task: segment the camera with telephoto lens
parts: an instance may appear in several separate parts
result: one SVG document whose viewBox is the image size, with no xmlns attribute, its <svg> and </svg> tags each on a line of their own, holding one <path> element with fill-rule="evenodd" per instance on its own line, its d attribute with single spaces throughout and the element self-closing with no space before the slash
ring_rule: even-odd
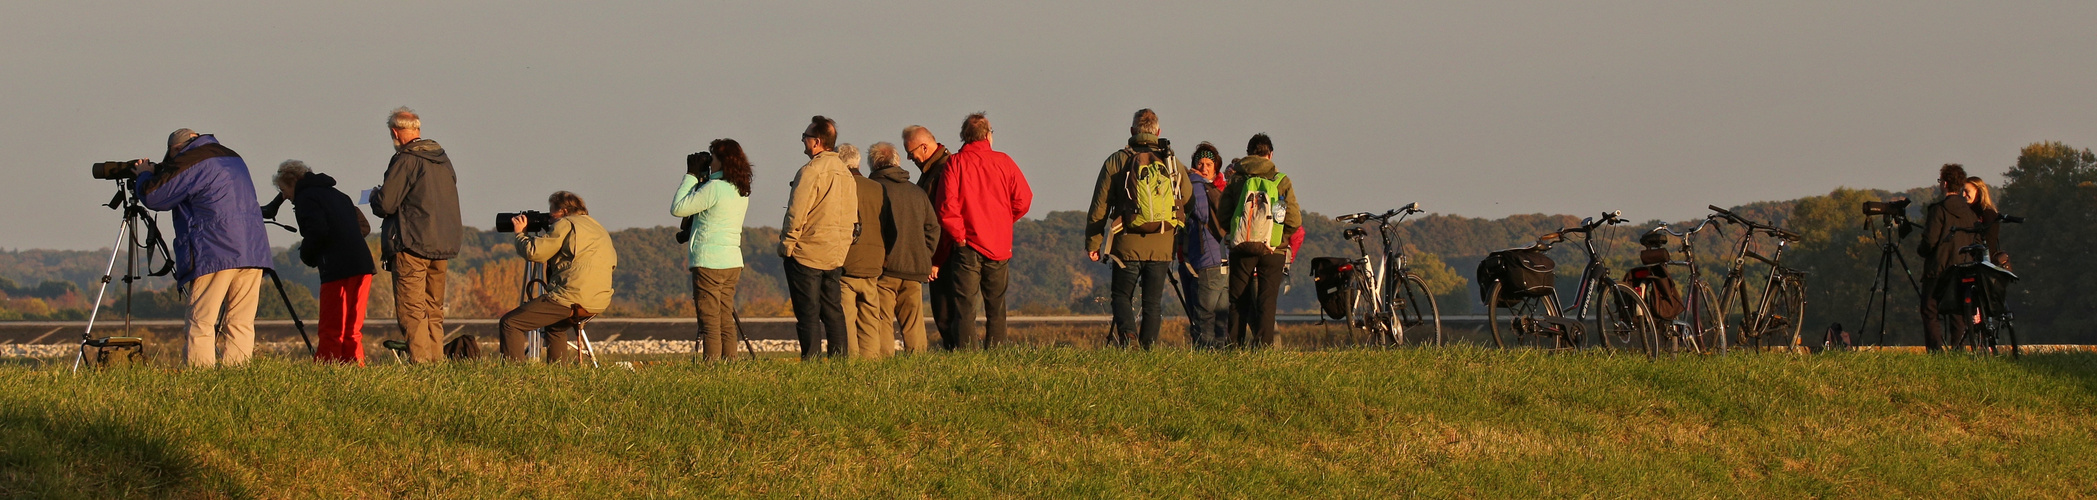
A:
<svg viewBox="0 0 2097 500">
<path fill-rule="evenodd" d="M 139 172 L 136 164 L 132 161 L 113 161 L 96 163 L 91 166 L 91 174 L 94 179 L 107 180 L 120 180 L 136 178 Z M 151 168 L 151 164 L 148 164 L 147 168 Z"/>
<path fill-rule="evenodd" d="M 518 232 L 537 232 L 544 231 L 550 228 L 554 220 L 550 214 L 537 211 L 524 211 L 513 213 L 496 213 L 496 222 L 494 227 L 497 232 L 509 233 Z M 527 220 L 526 226 L 522 228 L 514 227 L 512 219 L 520 215 L 524 216 Z"/>
<path fill-rule="evenodd" d="M 1900 199 L 1900 200 L 1889 202 L 1873 202 L 1871 201 L 1863 202 L 1862 209 L 1864 215 L 1892 215 L 1898 217 L 1904 217 L 1907 213 L 1907 207 L 1912 203 L 1912 199 Z"/>
</svg>

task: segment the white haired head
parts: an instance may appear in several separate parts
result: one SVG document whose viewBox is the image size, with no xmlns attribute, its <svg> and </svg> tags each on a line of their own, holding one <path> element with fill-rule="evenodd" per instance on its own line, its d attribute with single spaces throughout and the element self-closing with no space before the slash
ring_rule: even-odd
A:
<svg viewBox="0 0 2097 500">
<path fill-rule="evenodd" d="M 282 162 L 272 180 L 274 186 L 278 188 L 280 192 L 288 194 L 292 192 L 298 181 L 313 171 L 303 161 L 295 159 L 289 159 Z"/>
</svg>

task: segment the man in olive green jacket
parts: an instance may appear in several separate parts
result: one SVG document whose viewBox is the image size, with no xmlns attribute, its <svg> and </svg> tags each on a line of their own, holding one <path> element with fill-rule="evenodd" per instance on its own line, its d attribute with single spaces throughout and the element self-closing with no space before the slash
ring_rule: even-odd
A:
<svg viewBox="0 0 2097 500">
<path fill-rule="evenodd" d="M 882 218 L 886 198 L 882 184 L 861 175 L 859 150 L 849 143 L 839 147 L 847 170 L 853 177 L 858 202 L 854 242 L 849 249 L 843 268 L 842 305 L 849 332 L 848 350 L 852 358 L 875 359 L 889 357 L 894 352 L 895 330 L 890 313 L 893 306 L 883 301 L 880 283 L 886 260 L 886 248 Z"/>
<path fill-rule="evenodd" d="M 835 358 L 849 355 L 848 325 L 844 318 L 841 293 L 843 264 L 853 241 L 853 228 L 858 219 L 857 186 L 836 151 L 836 123 L 818 114 L 802 134 L 804 153 L 811 158 L 795 176 L 790 204 L 783 224 L 780 254 L 783 259 L 803 359 L 812 359 L 825 354 Z"/>
<path fill-rule="evenodd" d="M 1112 265 L 1111 305 L 1116 333 L 1113 342 L 1126 348 L 1129 334 L 1137 331 L 1140 345 L 1147 350 L 1155 341 L 1162 324 L 1162 301 L 1174 258 L 1177 232 L 1192 186 L 1170 149 L 1169 142 L 1157 136 L 1161 131 L 1157 115 L 1149 108 L 1135 113 L 1127 147 L 1115 151 L 1103 162 L 1088 216 L 1087 235 L 1088 256 L 1096 262 L 1103 259 Z M 1131 197 L 1130 170 L 1136 167 L 1134 160 L 1140 154 L 1145 154 L 1171 167 L 1168 173 L 1176 185 L 1172 202 L 1172 221 L 1140 229 L 1133 222 L 1136 201 Z M 1139 332 L 1136 322 L 1135 293 L 1141 286 L 1142 320 Z"/>
<path fill-rule="evenodd" d="M 1217 220 L 1228 221 L 1226 243 L 1231 245 L 1229 261 L 1229 293 L 1232 298 L 1232 336 L 1235 343 L 1255 347 L 1271 347 L 1277 345 L 1275 325 L 1277 305 L 1283 283 L 1288 277 L 1287 267 L 1293 259 L 1288 242 L 1294 233 L 1301 230 L 1302 220 L 1297 197 L 1290 177 L 1278 171 L 1274 163 L 1274 148 L 1270 137 L 1261 132 L 1248 141 L 1247 156 L 1233 161 L 1230 179 L 1222 197 L 1224 202 L 1214 208 Z M 1279 246 L 1270 245 L 1267 241 L 1238 241 L 1240 221 L 1234 220 L 1235 212 L 1243 209 L 1252 178 L 1274 181 L 1284 212 L 1280 222 L 1283 227 Z"/>
<path fill-rule="evenodd" d="M 525 361 L 526 333 L 542 327 L 546 341 L 546 361 L 569 361 L 570 351 L 567 330 L 572 328 L 572 319 L 594 315 L 608 309 L 613 294 L 612 277 L 617 264 L 617 255 L 608 232 L 588 214 L 588 210 L 580 196 L 561 190 L 549 197 L 549 212 L 556 220 L 544 234 L 532 235 L 522 231 L 528 222 L 522 214 L 511 220 L 520 231 L 515 235 L 516 252 L 528 261 L 547 264 L 547 294 L 531 300 L 503 315 L 500 324 L 502 353 L 512 361 Z"/>
</svg>

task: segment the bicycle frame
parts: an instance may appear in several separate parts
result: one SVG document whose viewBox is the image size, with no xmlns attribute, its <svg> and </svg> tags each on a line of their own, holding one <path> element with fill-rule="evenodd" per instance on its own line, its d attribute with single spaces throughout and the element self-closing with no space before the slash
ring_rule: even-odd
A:
<svg viewBox="0 0 2097 500">
<path fill-rule="evenodd" d="M 1724 315 L 1734 299 L 1742 300 L 1742 334 L 1746 333 L 1748 322 L 1759 316 L 1767 317 L 1775 293 L 1784 278 L 1788 276 L 1804 274 L 1781 266 L 1781 257 L 1790 242 L 1799 239 L 1796 235 L 1780 228 L 1752 222 L 1729 211 L 1711 205 L 1710 209 L 1716 212 L 1712 217 L 1729 220 L 1746 227 L 1736 247 L 1735 257 L 1722 285 L 1716 309 L 1721 317 L 1717 318 L 1718 348 L 1722 354 L 1728 351 L 1730 342 Z M 1745 270 L 1749 258 L 1768 264 L 1771 268 L 1754 309 L 1750 310 L 1746 307 L 1747 279 Z M 1752 251 L 1751 247 L 1756 232 L 1762 232 L 1778 240 L 1776 251 L 1766 257 Z"/>
<path fill-rule="evenodd" d="M 1722 333 L 1723 317 L 1723 310 L 1718 308 L 1707 308 L 1705 301 L 1713 300 L 1703 291 L 1709 288 L 1701 274 L 1701 268 L 1697 264 L 1695 246 L 1691 237 L 1701 232 L 1717 219 L 1714 214 L 1687 231 L 1677 232 L 1664 224 L 1654 229 L 1678 238 L 1681 242 L 1680 249 L 1683 255 L 1683 260 L 1666 263 L 1688 268 L 1688 283 L 1685 303 L 1690 319 L 1690 327 L 1696 330 L 1692 333 L 1691 342 L 1699 350 L 1708 340 L 1703 338 L 1702 327 L 1707 319 L 1718 322 Z M 1720 318 L 1703 318 L 1707 309 L 1720 311 Z"/>
<path fill-rule="evenodd" d="M 1395 246 L 1392 232 L 1395 226 L 1413 214 L 1421 212 L 1414 203 L 1404 208 L 1393 210 L 1379 216 L 1361 213 L 1338 217 L 1338 221 L 1358 223 L 1375 219 L 1382 247 L 1380 255 L 1373 255 L 1367 250 L 1364 232 L 1352 232 L 1350 237 L 1356 244 L 1360 257 L 1352 260 L 1358 271 L 1369 283 L 1367 292 L 1371 293 L 1372 311 L 1380 318 L 1397 315 L 1397 309 L 1390 296 L 1396 288 L 1396 281 L 1407 273 L 1406 256 Z M 1402 342 L 1405 325 L 1393 317 L 1388 325 L 1394 337 Z"/>
<path fill-rule="evenodd" d="M 1575 296 L 1568 309 L 1575 311 L 1574 319 L 1584 323 L 1591 319 L 1587 314 L 1592 310 L 1600 318 L 1601 312 L 1595 309 L 1599 301 L 1595 292 L 1598 284 L 1602 287 L 1614 286 L 1615 282 L 1609 275 L 1609 270 L 1599 257 L 1592 240 L 1592 232 L 1601 227 L 1623 223 L 1621 211 L 1602 214 L 1602 220 L 1586 219 L 1579 227 L 1559 229 L 1558 234 L 1582 234 L 1581 248 L 1585 254 L 1586 262 Z M 1606 344 L 1605 338 L 1597 345 Z M 1561 310 L 1560 314 L 1562 318 L 1566 310 Z"/>
</svg>

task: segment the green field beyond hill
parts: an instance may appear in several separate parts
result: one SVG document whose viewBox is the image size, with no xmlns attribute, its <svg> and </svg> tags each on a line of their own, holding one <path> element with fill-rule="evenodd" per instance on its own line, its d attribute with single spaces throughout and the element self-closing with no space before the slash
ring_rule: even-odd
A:
<svg viewBox="0 0 2097 500">
<path fill-rule="evenodd" d="M 1455 348 L 1399 351 L 1139 352 L 1032 349 L 848 363 L 748 362 L 711 367 L 675 361 L 627 370 L 491 364 L 341 368 L 267 359 L 249 368 L 174 372 L 142 369 L 71 375 L 55 368 L 0 367 L 0 496 L 45 498 L 438 497 L 564 498 L 745 496 L 872 497 L 1763 497 L 2053 497 L 2097 495 L 2097 355 L 2039 354 L 2015 360 L 1903 354 L 1757 355 L 1659 360 L 1601 353 L 1557 354 Z"/>
</svg>

